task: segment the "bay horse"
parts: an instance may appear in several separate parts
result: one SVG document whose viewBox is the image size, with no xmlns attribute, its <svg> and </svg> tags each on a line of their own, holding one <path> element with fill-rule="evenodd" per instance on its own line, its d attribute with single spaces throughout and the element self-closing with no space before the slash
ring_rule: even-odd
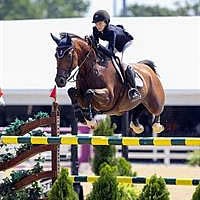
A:
<svg viewBox="0 0 200 200">
<path fill-rule="evenodd" d="M 154 62 L 147 60 L 141 61 L 132 65 L 133 70 L 137 73 L 143 82 L 143 86 L 139 88 L 141 99 L 135 100 L 130 100 L 128 97 L 128 86 L 120 81 L 120 78 L 114 66 L 111 58 L 105 56 L 103 60 L 98 57 L 98 51 L 91 42 L 74 34 L 68 33 L 62 33 L 59 38 L 51 34 L 52 39 L 56 42 L 57 46 L 55 55 L 57 62 L 57 72 L 55 80 L 58 87 L 65 87 L 66 83 L 71 77 L 71 73 L 78 65 L 78 69 L 76 79 L 76 88 L 70 88 L 68 92 L 75 109 L 75 116 L 78 117 L 81 122 L 91 125 L 93 116 L 91 110 L 93 109 L 98 112 L 110 115 L 121 115 L 128 110 L 132 114 L 130 126 L 136 134 L 144 131 L 144 127 L 140 124 L 139 119 L 142 112 L 147 109 L 153 115 L 152 126 L 153 132 L 159 133 L 165 129 L 160 123 L 160 115 L 164 109 L 165 95 L 161 82 L 156 72 Z"/>
</svg>

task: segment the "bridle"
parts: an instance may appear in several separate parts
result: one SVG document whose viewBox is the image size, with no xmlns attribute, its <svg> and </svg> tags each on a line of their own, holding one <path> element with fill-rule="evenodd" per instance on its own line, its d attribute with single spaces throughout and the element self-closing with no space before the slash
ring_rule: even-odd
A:
<svg viewBox="0 0 200 200">
<path fill-rule="evenodd" d="M 65 55 L 71 51 L 73 51 L 73 47 L 71 46 L 67 48 L 64 46 L 59 46 L 56 48 L 56 52 L 55 56 L 57 59 L 61 59 L 64 58 Z M 73 55 L 72 57 L 70 67 L 67 69 L 57 67 L 57 75 L 64 77 L 66 80 L 67 78 L 67 76 L 69 73 L 70 75 L 73 68 Z"/>
<path fill-rule="evenodd" d="M 63 76 L 68 82 L 75 82 L 76 80 L 75 78 L 77 74 L 85 62 L 86 62 L 90 55 L 93 49 L 92 48 L 91 46 L 90 49 L 84 59 L 78 67 L 78 69 L 74 72 L 72 76 L 69 76 L 67 79 L 67 74 L 71 74 L 72 69 L 73 71 L 73 67 L 74 59 L 72 55 L 71 63 L 70 67 L 67 69 L 69 70 L 65 69 L 61 69 L 57 67 L 57 69 L 59 73 L 59 75 Z M 56 53 L 56 58 L 59 59 L 63 58 L 66 54 L 67 53 L 71 51 L 71 52 L 75 51 L 73 45 L 71 46 L 70 47 L 65 49 L 63 48 L 63 51 L 62 48 L 60 53 L 58 50 L 63 47 L 58 47 L 57 46 Z"/>
</svg>

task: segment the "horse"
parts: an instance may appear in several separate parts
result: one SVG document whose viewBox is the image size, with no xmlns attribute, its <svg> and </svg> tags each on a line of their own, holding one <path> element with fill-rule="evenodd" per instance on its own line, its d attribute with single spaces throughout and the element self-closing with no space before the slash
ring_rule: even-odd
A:
<svg viewBox="0 0 200 200">
<path fill-rule="evenodd" d="M 160 122 L 160 116 L 164 108 L 165 98 L 164 90 L 155 68 L 156 67 L 153 62 L 149 60 L 144 60 L 130 65 L 140 78 L 143 84 L 138 89 L 141 95 L 141 99 L 131 100 L 128 97 L 128 86 L 121 81 L 119 74 L 116 70 L 112 60 L 109 56 L 98 56 L 103 53 L 98 51 L 95 46 L 90 40 L 83 38 L 71 33 L 60 34 L 60 38 L 56 37 L 51 32 L 51 36 L 57 45 L 56 50 L 57 71 L 55 79 L 56 85 L 59 87 L 65 87 L 66 83 L 73 78 L 75 79 L 74 75 L 71 76 L 72 71 L 78 67 L 76 79 L 76 88 L 70 88 L 68 92 L 75 110 L 75 116 L 77 116 L 82 123 L 86 123 L 91 126 L 94 126 L 93 120 L 93 114 L 92 110 L 99 113 L 103 113 L 109 115 L 121 115 L 128 111 L 132 114 L 131 116 L 130 127 L 134 132 L 139 134 L 144 131 L 144 127 L 139 121 L 142 112 L 148 110 L 152 117 L 152 129 L 154 133 L 159 133 L 163 131 L 164 127 Z"/>
</svg>

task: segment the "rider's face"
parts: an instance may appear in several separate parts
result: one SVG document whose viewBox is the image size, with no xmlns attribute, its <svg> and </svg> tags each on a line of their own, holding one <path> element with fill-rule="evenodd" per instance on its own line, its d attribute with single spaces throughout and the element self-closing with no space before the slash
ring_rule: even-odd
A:
<svg viewBox="0 0 200 200">
<path fill-rule="evenodd" d="M 98 31 L 102 32 L 106 26 L 107 24 L 106 25 L 105 21 L 98 21 L 100 22 L 96 22 L 95 25 Z"/>
</svg>

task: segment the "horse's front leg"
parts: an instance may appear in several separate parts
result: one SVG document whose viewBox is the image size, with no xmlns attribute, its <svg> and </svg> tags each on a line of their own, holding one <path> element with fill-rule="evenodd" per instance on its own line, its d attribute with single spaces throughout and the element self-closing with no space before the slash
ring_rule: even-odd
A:
<svg viewBox="0 0 200 200">
<path fill-rule="evenodd" d="M 84 96 L 84 100 L 86 103 L 87 108 L 85 114 L 84 112 L 85 119 L 87 123 L 87 125 L 91 127 L 92 128 L 96 128 L 97 126 L 97 122 L 94 118 L 93 110 L 92 105 L 92 99 L 95 94 L 94 90 L 90 89 L 88 89 L 85 94 Z"/>
<path fill-rule="evenodd" d="M 84 115 L 81 108 L 78 104 L 78 90 L 75 88 L 71 88 L 68 90 L 68 94 L 71 100 L 73 108 L 74 108 L 75 118 L 80 122 L 85 124 L 87 123 L 84 117 Z"/>
<path fill-rule="evenodd" d="M 91 121 L 93 119 L 92 106 L 92 98 L 94 95 L 94 90 L 90 89 L 88 89 L 85 94 L 84 99 L 86 102 L 87 107 L 88 109 L 88 113 L 87 111 L 86 116 L 87 120 Z"/>
</svg>

